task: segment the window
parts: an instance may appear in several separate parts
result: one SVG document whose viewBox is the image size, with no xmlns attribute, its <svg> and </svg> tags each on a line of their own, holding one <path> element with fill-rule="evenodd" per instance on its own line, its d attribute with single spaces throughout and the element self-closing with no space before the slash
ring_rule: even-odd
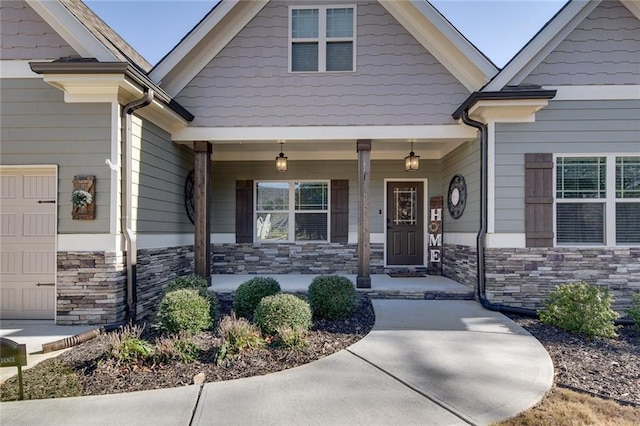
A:
<svg viewBox="0 0 640 426">
<path fill-rule="evenodd" d="M 344 7 L 320 6 L 316 7 L 290 7 L 290 71 L 295 72 L 330 72 L 355 71 L 355 6 Z"/>
<path fill-rule="evenodd" d="M 329 182 L 310 182 L 256 182 L 256 241 L 263 242 L 324 241 L 328 241 L 329 199 Z"/>
<path fill-rule="evenodd" d="M 640 243 L 640 168 L 640 157 L 597 156 L 599 157 L 556 157 L 556 240 L 559 245 L 627 245 Z"/>
</svg>

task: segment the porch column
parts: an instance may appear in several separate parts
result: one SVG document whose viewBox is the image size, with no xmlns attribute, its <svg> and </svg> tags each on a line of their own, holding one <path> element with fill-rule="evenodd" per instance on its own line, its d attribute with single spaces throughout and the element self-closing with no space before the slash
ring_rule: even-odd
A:
<svg viewBox="0 0 640 426">
<path fill-rule="evenodd" d="M 358 233 L 357 256 L 357 288 L 371 288 L 370 267 L 370 178 L 371 164 L 370 160 L 371 144 L 371 139 L 361 139 L 357 141 L 358 165 Z"/>
<path fill-rule="evenodd" d="M 207 141 L 196 141 L 194 144 L 194 165 L 195 169 L 194 176 L 194 190 L 195 224 L 194 253 L 195 273 L 210 282 L 211 273 L 210 266 L 210 206 L 211 202 L 210 179 L 211 162 L 212 144 Z"/>
</svg>

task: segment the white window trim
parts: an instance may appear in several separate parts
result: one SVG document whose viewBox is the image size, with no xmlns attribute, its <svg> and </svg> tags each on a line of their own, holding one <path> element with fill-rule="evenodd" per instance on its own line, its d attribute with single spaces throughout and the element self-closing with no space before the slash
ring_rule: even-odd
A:
<svg viewBox="0 0 640 426">
<path fill-rule="evenodd" d="M 616 158 L 621 157 L 638 157 L 639 153 L 617 153 L 613 154 L 601 153 L 589 153 L 585 154 L 577 153 L 554 153 L 553 182 L 553 213 L 554 247 L 575 247 L 579 248 L 602 247 L 635 247 L 635 244 L 622 244 L 618 245 L 616 241 L 616 203 L 639 202 L 640 200 L 635 198 L 617 199 L 615 186 L 616 178 Z M 557 193 L 557 159 L 561 157 L 584 158 L 606 157 L 606 198 L 579 199 L 559 199 L 556 197 Z M 576 203 L 605 204 L 604 220 L 605 220 L 604 232 L 605 232 L 604 244 L 558 244 L 557 239 L 557 209 L 556 207 L 558 203 Z"/>
<path fill-rule="evenodd" d="M 278 180 L 264 179 L 254 181 L 253 196 L 254 203 L 253 212 L 253 241 L 257 244 L 293 244 L 326 243 L 331 242 L 331 184 L 330 180 L 318 179 L 304 179 Z M 289 216 L 288 227 L 289 240 L 258 240 L 256 226 L 258 214 L 257 192 L 258 184 L 265 183 L 289 183 L 289 208 L 287 211 Z M 295 214 L 298 213 L 324 212 L 321 210 L 295 210 L 295 183 L 327 183 L 327 207 L 326 211 L 327 217 L 327 240 L 305 240 L 297 241 L 295 238 Z M 275 212 L 284 212 L 279 210 Z"/>
<path fill-rule="evenodd" d="M 313 74 L 324 73 L 352 73 L 356 72 L 357 43 L 357 25 L 356 27 L 357 7 L 355 4 L 346 4 L 342 5 L 307 5 L 289 6 L 288 27 L 288 73 L 301 74 L 309 73 Z M 353 28 L 352 37 L 344 37 L 327 39 L 326 32 L 326 15 L 327 9 L 334 9 L 337 8 L 349 8 L 353 9 Z M 352 69 L 345 71 L 326 71 L 326 46 L 328 41 L 334 42 L 347 41 L 351 41 L 353 46 Z M 318 71 L 292 71 L 292 47 L 294 40 L 297 42 L 318 42 Z M 293 10 L 301 10 L 304 9 L 318 9 L 319 13 L 318 34 L 318 38 L 298 38 L 294 39 L 292 36 L 292 30 Z"/>
</svg>

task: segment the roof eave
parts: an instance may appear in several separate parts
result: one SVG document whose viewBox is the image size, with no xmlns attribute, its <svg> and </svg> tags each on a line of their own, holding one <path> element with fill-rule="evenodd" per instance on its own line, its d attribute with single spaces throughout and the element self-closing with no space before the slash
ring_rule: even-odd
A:
<svg viewBox="0 0 640 426">
<path fill-rule="evenodd" d="M 519 89 L 515 88 L 500 91 L 486 92 L 477 91 L 471 94 L 452 115 L 454 119 L 458 120 L 462 117 L 463 111 L 471 109 L 478 101 L 494 100 L 498 100 L 502 101 L 507 100 L 549 100 L 555 98 L 557 91 L 555 90 L 549 90 L 537 88 L 527 88 Z"/>
</svg>

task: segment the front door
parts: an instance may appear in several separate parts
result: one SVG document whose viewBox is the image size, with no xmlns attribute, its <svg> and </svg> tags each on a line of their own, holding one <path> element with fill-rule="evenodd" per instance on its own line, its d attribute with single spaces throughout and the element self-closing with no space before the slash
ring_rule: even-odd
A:
<svg viewBox="0 0 640 426">
<path fill-rule="evenodd" d="M 56 206 L 57 190 L 55 169 L 51 168 L 36 169 L 31 167 L 23 169 L 9 167 L 0 169 L 0 237 L 2 241 L 0 253 L 0 318 L 5 319 L 54 319 L 55 311 L 55 266 Z"/>
<path fill-rule="evenodd" d="M 423 212 L 424 194 L 423 182 L 387 182 L 387 265 L 424 265 L 424 216 Z"/>
</svg>

